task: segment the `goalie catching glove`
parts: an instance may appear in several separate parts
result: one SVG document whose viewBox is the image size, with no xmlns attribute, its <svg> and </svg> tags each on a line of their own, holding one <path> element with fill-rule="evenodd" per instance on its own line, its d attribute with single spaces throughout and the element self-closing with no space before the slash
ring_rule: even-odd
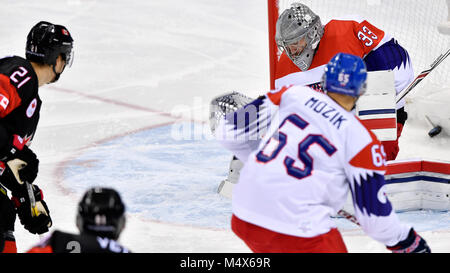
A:
<svg viewBox="0 0 450 273">
<path fill-rule="evenodd" d="M 226 114 L 233 112 L 253 101 L 253 99 L 235 91 L 224 94 L 213 99 L 210 104 L 210 125 L 211 131 L 214 135 L 216 128 L 220 122 L 220 120 L 224 118 Z"/>
<path fill-rule="evenodd" d="M 15 205 L 17 213 L 21 223 L 30 233 L 37 234 L 41 234 L 47 232 L 52 225 L 52 221 L 50 216 L 48 207 L 43 199 L 43 194 L 39 187 L 28 183 L 24 183 L 18 191 L 12 192 L 12 197 L 11 199 Z"/>
</svg>

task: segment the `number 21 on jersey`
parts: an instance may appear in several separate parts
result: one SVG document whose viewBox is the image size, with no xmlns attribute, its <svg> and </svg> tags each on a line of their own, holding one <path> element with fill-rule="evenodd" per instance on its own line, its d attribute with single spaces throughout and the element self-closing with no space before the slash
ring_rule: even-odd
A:
<svg viewBox="0 0 450 273">
<path fill-rule="evenodd" d="M 287 174 L 298 179 L 302 179 L 311 175 L 313 168 L 313 159 L 308 152 L 309 148 L 314 144 L 319 145 L 328 156 L 332 156 L 337 150 L 326 138 L 318 134 L 309 134 L 304 139 L 299 142 L 297 155 L 296 159 L 286 155 L 283 161 L 283 165 L 285 166 Z M 303 130 L 310 124 L 296 114 L 292 114 L 285 118 L 272 138 L 270 138 L 261 151 L 256 156 L 256 160 L 261 163 L 268 163 L 275 159 L 287 144 L 288 138 L 287 134 L 283 133 L 282 129 L 285 124 L 289 122 L 301 130 Z M 296 160 L 300 160 L 304 164 L 304 168 L 300 168 L 296 166 Z"/>
<path fill-rule="evenodd" d="M 12 82 L 18 83 L 17 88 L 19 88 L 31 79 L 31 77 L 30 76 L 26 77 L 25 76 L 29 72 L 23 67 L 19 67 L 19 70 L 18 70 L 11 74 L 10 78 Z M 18 77 L 19 79 L 16 78 Z"/>
</svg>

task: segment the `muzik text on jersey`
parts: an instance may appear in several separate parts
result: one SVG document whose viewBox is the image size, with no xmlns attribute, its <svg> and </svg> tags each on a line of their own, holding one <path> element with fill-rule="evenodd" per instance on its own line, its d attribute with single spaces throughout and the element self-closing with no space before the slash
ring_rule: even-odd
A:
<svg viewBox="0 0 450 273">
<path fill-rule="evenodd" d="M 340 111 L 326 102 L 319 99 L 313 96 L 308 100 L 306 101 L 305 106 L 309 107 L 310 108 L 315 112 L 319 114 L 327 120 L 334 126 L 338 129 L 340 129 L 343 122 L 347 120 L 340 112 Z"/>
</svg>

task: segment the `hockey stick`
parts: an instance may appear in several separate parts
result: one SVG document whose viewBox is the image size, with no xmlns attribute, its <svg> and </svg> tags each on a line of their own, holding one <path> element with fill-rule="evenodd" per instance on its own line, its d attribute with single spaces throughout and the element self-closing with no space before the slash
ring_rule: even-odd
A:
<svg viewBox="0 0 450 273">
<path fill-rule="evenodd" d="M 25 183 L 30 200 L 31 207 L 31 211 L 32 217 L 36 217 L 39 216 L 40 213 L 37 207 L 37 205 L 35 197 L 33 191 L 33 189 L 30 183 L 25 181 L 24 183 Z M 44 234 L 38 234 L 40 240 L 44 238 Z"/>
<path fill-rule="evenodd" d="M 29 198 L 30 202 L 31 216 L 35 217 L 39 216 L 40 212 L 38 208 L 36 200 L 33 191 L 33 189 L 30 183 L 26 181 L 22 181 L 20 178 L 18 171 L 28 164 L 26 162 L 16 158 L 7 162 L 7 163 L 16 179 L 19 184 L 25 185 Z M 42 239 L 44 235 L 43 234 L 39 234 L 39 238 Z"/>
<path fill-rule="evenodd" d="M 357 225 L 360 226 L 360 224 L 357 220 L 355 216 L 344 210 L 342 208 L 339 212 L 338 210 L 338 215 L 343 217 Z"/>
<path fill-rule="evenodd" d="M 27 182 L 24 182 L 26 186 L 27 190 L 30 200 L 32 215 L 32 217 L 39 216 L 40 213 L 39 212 L 37 208 L 36 201 L 31 184 Z"/>
<path fill-rule="evenodd" d="M 402 99 L 419 83 L 435 68 L 441 63 L 442 63 L 444 59 L 450 55 L 450 48 L 449 48 L 446 53 L 440 55 L 431 65 L 430 69 L 425 70 L 420 73 L 409 86 L 397 95 L 397 99 L 396 103 L 397 103 Z"/>
</svg>

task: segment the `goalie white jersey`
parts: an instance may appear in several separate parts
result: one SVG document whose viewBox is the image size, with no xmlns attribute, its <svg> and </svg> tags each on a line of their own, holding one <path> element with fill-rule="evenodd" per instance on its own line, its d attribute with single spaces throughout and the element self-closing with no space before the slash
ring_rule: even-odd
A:
<svg viewBox="0 0 450 273">
<path fill-rule="evenodd" d="M 315 91 L 307 87 L 294 86 L 284 88 L 267 94 L 265 99 L 260 98 L 249 104 L 258 107 L 259 115 L 244 115 L 245 127 L 237 122 L 240 112 L 245 112 L 243 108 L 227 115 L 219 125 L 216 136 L 223 146 L 230 150 L 245 164 L 241 172 L 238 184 L 234 186 L 232 201 L 233 213 L 242 220 L 255 224 L 280 233 L 302 237 L 312 237 L 326 233 L 336 226 L 331 216 L 336 214 L 343 207 L 350 189 L 352 193 L 356 217 L 365 232 L 373 238 L 387 245 L 394 245 L 406 238 L 411 227 L 399 221 L 384 191 L 385 157 L 383 147 L 374 135 L 352 113 L 347 111 L 326 95 Z M 277 119 L 273 115 L 273 111 L 261 111 L 261 109 L 270 109 L 278 106 Z M 274 130 L 262 130 L 261 123 L 266 127 L 270 123 Z M 262 132 L 266 134 L 262 140 L 258 139 Z M 259 113 L 270 113 L 265 116 Z"/>
</svg>

